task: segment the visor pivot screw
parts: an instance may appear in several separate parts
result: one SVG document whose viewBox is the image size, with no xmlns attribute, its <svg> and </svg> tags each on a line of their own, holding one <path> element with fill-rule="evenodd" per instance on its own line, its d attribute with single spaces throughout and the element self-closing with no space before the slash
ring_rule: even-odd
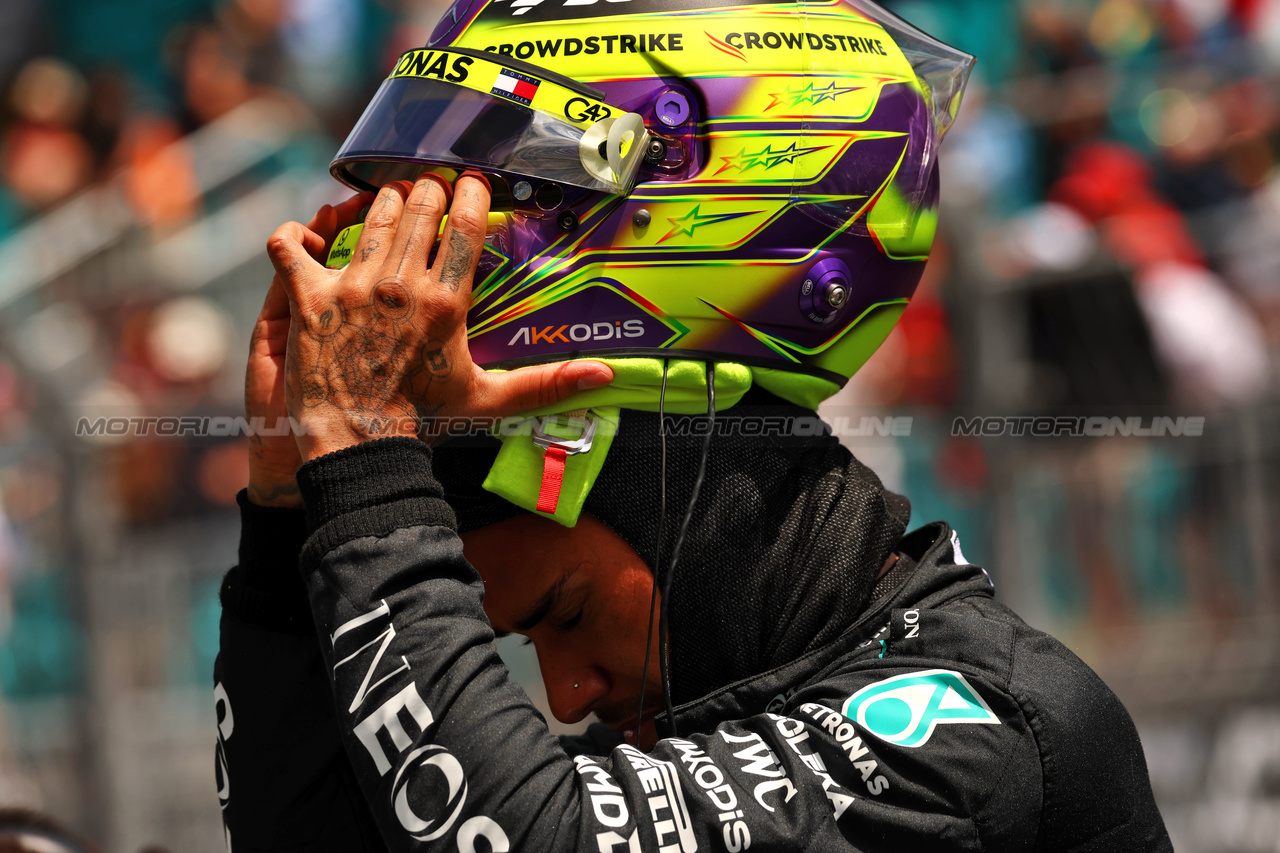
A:
<svg viewBox="0 0 1280 853">
<path fill-rule="evenodd" d="M 850 288 L 853 278 L 849 268 L 843 261 L 829 256 L 815 264 L 806 274 L 799 289 L 800 309 L 812 323 L 823 324 L 834 321 L 841 309 L 847 306 L 851 298 Z"/>
<path fill-rule="evenodd" d="M 656 103 L 655 111 L 660 121 L 669 127 L 676 127 L 684 123 L 689 117 L 691 111 L 688 99 L 681 93 L 673 90 L 669 90 L 660 95 Z"/>
<path fill-rule="evenodd" d="M 560 228 L 566 232 L 574 232 L 579 226 L 579 221 L 577 215 L 571 211 L 565 211 L 558 216 L 557 221 Z"/>
<path fill-rule="evenodd" d="M 659 163 L 666 157 L 667 148 L 665 143 L 661 139 L 653 138 L 648 144 L 645 156 L 645 161 L 651 165 Z"/>
<path fill-rule="evenodd" d="M 517 201 L 526 201 L 532 196 L 532 189 L 531 184 L 527 181 L 518 181 L 512 188 L 513 195 Z"/>
<path fill-rule="evenodd" d="M 650 224 L 651 220 L 651 215 L 648 210 L 643 208 L 636 211 L 633 216 L 633 222 L 636 227 L 643 228 Z"/>
</svg>

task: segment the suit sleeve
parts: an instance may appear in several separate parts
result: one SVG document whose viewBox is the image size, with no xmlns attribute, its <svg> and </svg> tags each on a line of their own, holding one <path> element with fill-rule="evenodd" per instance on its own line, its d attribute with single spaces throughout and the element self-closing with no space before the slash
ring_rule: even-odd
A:
<svg viewBox="0 0 1280 853">
<path fill-rule="evenodd" d="M 215 663 L 214 691 L 217 720 L 216 777 L 228 849 L 241 853 L 273 851 L 385 851 L 341 745 L 329 684 L 297 564 L 306 533 L 304 512 L 253 506 L 242 491 L 238 497 L 242 522 L 239 564 L 226 575 L 221 591 L 220 651 Z"/>
<path fill-rule="evenodd" d="M 925 765 L 925 756 L 868 742 L 842 714 L 838 695 L 799 695 L 787 714 L 762 714 L 723 723 L 710 733 L 662 741 L 647 754 L 625 745 L 600 758 L 568 756 L 500 661 L 483 608 L 483 583 L 464 559 L 451 512 L 430 472 L 431 450 L 413 439 L 389 438 L 363 444 L 311 461 L 298 473 L 313 530 L 301 559 L 327 676 L 331 679 L 337 724 L 359 784 L 390 850 L 505 851 L 509 850 L 689 853 L 693 851 L 890 849 L 981 850 L 983 828 L 966 815 L 979 812 L 1001 781 L 981 755 L 953 767 Z M 1035 774 L 1037 756 L 1024 724 L 977 733 L 1004 768 Z M 995 713 L 1019 715 L 1015 702 L 990 692 Z M 1034 838 L 1035 801 L 1022 822 Z M 1028 849 L 1024 841 L 984 849 Z"/>
<path fill-rule="evenodd" d="M 1038 842 L 1043 850 L 1065 853 L 1094 853 L 1111 850 L 1167 851 L 1173 850 L 1153 795 L 1144 752 L 1135 724 L 1117 697 L 1087 665 L 1055 640 L 1037 632 L 1032 632 L 1014 665 L 1015 686 L 1037 741 L 1047 776 L 1055 783 L 1047 786 Z"/>
</svg>

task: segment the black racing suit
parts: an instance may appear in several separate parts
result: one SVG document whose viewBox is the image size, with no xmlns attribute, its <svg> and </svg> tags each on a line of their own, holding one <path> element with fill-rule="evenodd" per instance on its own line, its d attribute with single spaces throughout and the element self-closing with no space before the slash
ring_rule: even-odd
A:
<svg viewBox="0 0 1280 853">
<path fill-rule="evenodd" d="M 662 740 L 647 754 L 623 745 L 602 756 L 569 756 L 503 666 L 482 608 L 483 583 L 464 559 L 450 509 L 431 473 L 429 447 L 389 438 L 312 461 L 300 474 L 310 532 L 301 551 L 302 581 L 290 570 L 305 533 L 300 513 L 243 506 L 241 562 L 224 584 L 221 650 L 215 672 L 218 722 L 218 781 L 229 845 L 237 853 L 295 850 L 624 851 L 906 851 L 929 850 L 1161 851 L 1172 849 L 1153 799 L 1138 733 L 1120 702 L 1089 668 L 1057 641 L 1031 628 L 994 599 L 986 572 L 962 561 L 955 534 L 943 523 L 927 525 L 901 539 L 899 566 L 879 584 L 873 604 L 838 640 L 783 666 L 676 708 L 679 737 Z"/>
</svg>

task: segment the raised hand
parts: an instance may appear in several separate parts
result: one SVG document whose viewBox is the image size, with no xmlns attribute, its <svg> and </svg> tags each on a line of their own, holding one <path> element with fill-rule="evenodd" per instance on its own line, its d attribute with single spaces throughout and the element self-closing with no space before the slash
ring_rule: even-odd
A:
<svg viewBox="0 0 1280 853">
<path fill-rule="evenodd" d="M 295 476 L 301 461 L 296 441 L 288 427 L 288 413 L 285 402 L 285 356 L 290 322 L 289 303 L 279 276 L 275 275 L 272 281 L 252 333 L 245 382 L 245 414 L 253 430 L 250 436 L 250 471 L 248 495 L 250 501 L 261 506 L 300 507 L 302 503 Z M 306 245 L 313 257 L 320 261 L 335 237 L 342 229 L 358 221 L 359 211 L 373 200 L 373 193 L 361 193 L 335 207 L 326 204 L 305 227 Z"/>
<path fill-rule="evenodd" d="M 506 373 L 488 373 L 472 362 L 467 344 L 465 321 L 474 273 L 483 248 L 490 196 L 486 179 L 469 172 L 460 178 L 451 204 L 449 184 L 435 174 L 425 174 L 412 185 L 402 181 L 384 187 L 374 200 L 350 264 L 341 271 L 327 270 L 308 251 L 318 243 L 318 234 L 297 223 L 285 223 L 266 244 L 289 303 L 290 315 L 284 400 L 301 428 L 296 438 L 304 460 L 364 441 L 392 435 L 419 435 L 429 419 L 448 417 L 499 417 L 558 402 L 576 391 L 612 382 L 612 371 L 600 362 L 581 361 L 526 368 Z M 428 267 L 428 258 L 447 211 L 448 217 L 435 263 Z"/>
</svg>

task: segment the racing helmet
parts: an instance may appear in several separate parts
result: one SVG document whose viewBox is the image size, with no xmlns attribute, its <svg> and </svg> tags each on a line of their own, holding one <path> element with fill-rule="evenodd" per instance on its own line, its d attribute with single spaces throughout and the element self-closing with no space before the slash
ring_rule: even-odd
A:
<svg viewBox="0 0 1280 853">
<path fill-rule="evenodd" d="M 958 109 L 973 57 L 946 46 L 866 0 L 455 0 L 424 47 L 401 55 L 331 164 L 332 175 L 355 190 L 368 190 L 433 169 L 450 178 L 468 168 L 485 174 L 494 189 L 489 231 L 467 319 L 471 357 L 484 368 L 502 368 L 575 358 L 659 357 L 735 363 L 750 368 L 756 385 L 810 407 L 840 388 L 885 339 L 918 285 L 934 237 L 938 204 L 938 148 Z"/>
</svg>

